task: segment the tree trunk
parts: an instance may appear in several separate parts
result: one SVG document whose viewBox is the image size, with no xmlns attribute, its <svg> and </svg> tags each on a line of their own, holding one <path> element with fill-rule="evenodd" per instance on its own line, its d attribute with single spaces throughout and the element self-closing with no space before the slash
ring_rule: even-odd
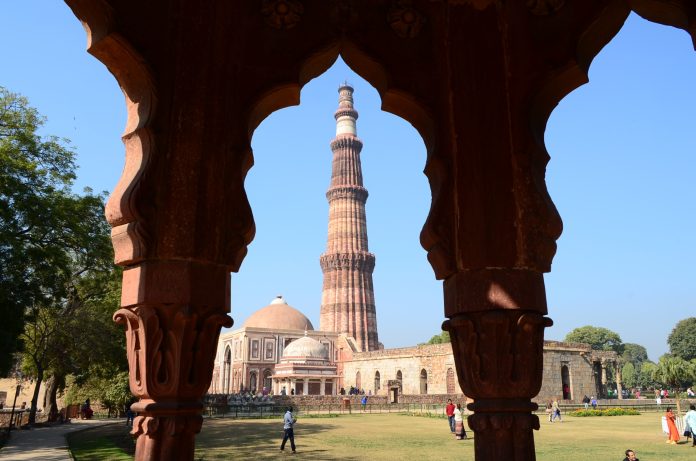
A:
<svg viewBox="0 0 696 461">
<path fill-rule="evenodd" d="M 53 421 L 58 414 L 57 393 L 64 380 L 64 377 L 54 374 L 46 382 L 46 390 L 43 403 L 44 412 L 48 415 L 49 421 Z"/>
<path fill-rule="evenodd" d="M 40 387 L 43 381 L 44 373 L 43 367 L 38 366 L 37 369 L 36 383 L 31 402 L 31 406 L 28 423 L 30 426 L 35 424 L 36 420 L 37 405 L 39 396 Z"/>
</svg>

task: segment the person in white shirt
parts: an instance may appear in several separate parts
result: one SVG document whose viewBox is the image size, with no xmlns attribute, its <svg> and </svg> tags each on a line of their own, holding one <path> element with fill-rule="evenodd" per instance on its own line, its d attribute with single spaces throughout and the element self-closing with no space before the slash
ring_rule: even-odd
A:
<svg viewBox="0 0 696 461">
<path fill-rule="evenodd" d="M 694 436 L 696 429 L 696 406 L 691 403 L 689 411 L 686 414 L 684 418 L 685 425 L 685 429 L 690 430 L 691 434 L 692 443 L 692 447 L 696 447 L 696 439 Z"/>
<path fill-rule="evenodd" d="M 292 407 L 288 407 L 283 420 L 284 437 L 279 450 L 283 451 L 286 443 L 289 438 L 291 447 L 293 453 L 297 452 L 294 440 L 294 425 L 296 421 L 292 414 Z"/>
</svg>

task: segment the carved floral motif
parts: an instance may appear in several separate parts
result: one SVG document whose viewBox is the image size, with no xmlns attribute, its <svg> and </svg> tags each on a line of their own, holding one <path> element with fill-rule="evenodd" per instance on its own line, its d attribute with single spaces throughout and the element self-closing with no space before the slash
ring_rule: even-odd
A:
<svg viewBox="0 0 696 461">
<path fill-rule="evenodd" d="M 264 0 L 261 11 L 265 18 L 267 24 L 276 29 L 290 29 L 296 26 L 299 22 L 304 11 L 304 8 L 301 2 L 297 0 Z"/>
<path fill-rule="evenodd" d="M 127 354 L 130 372 L 130 383 L 131 391 L 140 398 L 157 398 L 187 395 L 199 399 L 208 387 L 212 374 L 214 354 L 221 326 L 231 327 L 233 321 L 227 314 L 213 314 L 201 318 L 187 306 L 158 308 L 147 306 L 140 306 L 133 308 L 122 308 L 113 315 L 115 321 L 126 326 Z"/>
<path fill-rule="evenodd" d="M 476 399 L 530 399 L 539 392 L 542 378 L 543 358 L 543 336 L 544 328 L 552 325 L 552 320 L 538 313 L 519 310 L 495 310 L 457 315 L 443 324 L 443 328 L 450 333 L 455 359 L 459 365 L 457 369 L 459 380 L 466 395 L 470 395 Z"/>
<path fill-rule="evenodd" d="M 396 0 L 393 4 L 388 14 L 388 22 L 397 35 L 402 38 L 415 38 L 419 33 L 424 23 L 424 18 L 422 14 L 412 6 L 411 0 Z"/>
</svg>

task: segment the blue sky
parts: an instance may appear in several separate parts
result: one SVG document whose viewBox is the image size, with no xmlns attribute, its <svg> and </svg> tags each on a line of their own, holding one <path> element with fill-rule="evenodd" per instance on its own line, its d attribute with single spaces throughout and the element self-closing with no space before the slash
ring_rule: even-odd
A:
<svg viewBox="0 0 696 461">
<path fill-rule="evenodd" d="M 696 140 L 694 136 L 696 97 L 696 57 L 689 36 L 683 31 L 646 22 L 633 14 L 617 37 L 597 56 L 590 70 L 590 83 L 569 94 L 554 111 L 547 126 L 546 145 L 552 158 L 547 169 L 547 186 L 565 224 L 551 273 L 546 275 L 549 315 L 556 324 L 546 332 L 546 338 L 560 340 L 575 327 L 589 324 L 617 331 L 624 341 L 645 345 L 653 361 L 668 350 L 666 338 L 677 321 L 696 314 L 696 247 L 694 241 L 696 218 Z M 370 250 L 376 254 L 374 278 L 380 340 L 389 348 L 421 343 L 439 331 L 443 316 L 441 281 L 436 281 L 417 238 L 430 207 L 430 192 L 424 173 L 425 149 L 421 138 L 407 122 L 380 110 L 379 94 L 339 60 L 328 72 L 305 85 L 299 106 L 275 112 L 262 123 L 253 137 L 255 164 L 247 177 L 246 185 L 258 231 L 239 273 L 232 276 L 232 314 L 236 326 L 279 293 L 318 325 L 322 278 L 318 260 L 326 245 L 328 206 L 324 195 L 330 181 L 331 155 L 328 143 L 334 135 L 337 86 L 346 79 L 355 86 L 355 105 L 359 112 L 358 133 L 365 145 L 362 156 L 365 186 L 369 191 L 367 218 Z M 0 42 L 4 44 L 0 85 L 29 97 L 30 103 L 49 119 L 43 133 L 69 138 L 78 154 L 78 188 L 89 186 L 96 190 L 113 190 L 123 166 L 124 150 L 120 138 L 126 120 L 124 98 L 115 81 L 101 63 L 85 52 L 86 36 L 78 21 L 63 3 L 29 0 L 4 4 Z"/>
</svg>

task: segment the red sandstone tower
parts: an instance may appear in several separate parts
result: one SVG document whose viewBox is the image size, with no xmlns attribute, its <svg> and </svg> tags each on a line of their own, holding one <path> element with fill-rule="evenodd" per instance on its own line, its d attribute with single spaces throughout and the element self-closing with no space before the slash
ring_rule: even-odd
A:
<svg viewBox="0 0 696 461">
<path fill-rule="evenodd" d="M 365 205 L 368 193 L 363 184 L 360 157 L 362 143 L 356 134 L 356 121 L 358 114 L 353 105 L 353 88 L 346 83 L 339 88 L 339 107 L 335 113 L 336 125 L 336 136 L 330 144 L 333 154 L 331 183 L 326 195 L 329 203 L 329 218 L 327 250 L 319 259 L 324 276 L 320 320 L 320 330 L 342 333 L 354 337 L 361 352 L 379 349 L 372 275 L 376 257 L 368 251 Z"/>
</svg>

